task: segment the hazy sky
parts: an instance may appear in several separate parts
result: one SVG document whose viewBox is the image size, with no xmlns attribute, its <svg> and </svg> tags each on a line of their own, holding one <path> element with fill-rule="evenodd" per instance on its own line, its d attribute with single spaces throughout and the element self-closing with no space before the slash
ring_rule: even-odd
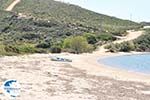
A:
<svg viewBox="0 0 150 100">
<path fill-rule="evenodd" d="M 139 21 L 137 22 L 144 21 L 150 21 L 150 0 L 56 0 L 58 1 L 62 1 L 67 2 L 78 5 L 84 8 L 86 8 L 90 10 L 104 14 L 105 14 L 118 17 L 119 18 L 128 19 L 132 19 L 134 21 Z"/>
</svg>

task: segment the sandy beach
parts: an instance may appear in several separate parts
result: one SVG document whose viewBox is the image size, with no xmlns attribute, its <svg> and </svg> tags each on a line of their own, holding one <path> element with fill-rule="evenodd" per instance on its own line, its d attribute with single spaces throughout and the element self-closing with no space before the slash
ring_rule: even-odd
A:
<svg viewBox="0 0 150 100">
<path fill-rule="evenodd" d="M 8 79 L 16 79 L 20 82 L 21 86 L 21 92 L 20 96 L 15 100 L 149 100 L 150 96 L 150 85 L 147 78 L 141 75 L 137 76 L 136 74 L 125 72 L 127 71 L 122 71 L 115 69 L 111 69 L 101 65 L 97 63 L 95 59 L 93 55 L 90 54 L 76 55 L 64 53 L 65 54 L 59 54 L 60 57 L 70 58 L 74 61 L 69 63 L 67 62 L 56 62 L 50 60 L 50 56 L 57 56 L 57 54 L 38 54 L 18 56 L 6 57 L 0 57 L 0 81 L 1 83 Z M 9 100 L 2 92 L 0 95 L 1 100 Z M 134 81 L 128 81 L 133 78 L 137 80 Z M 100 55 L 95 55 L 95 56 L 100 57 Z M 93 59 L 95 62 L 91 63 Z M 139 79 L 142 82 L 138 82 Z M 140 79 L 143 78 L 143 80 Z"/>
<path fill-rule="evenodd" d="M 133 52 L 131 53 L 102 53 L 96 54 L 98 53 L 94 54 L 95 53 L 91 54 L 86 54 L 78 55 L 70 54 L 66 54 L 56 55 L 56 56 L 68 58 L 73 60 L 72 64 L 71 62 L 70 64 L 74 67 L 84 70 L 88 71 L 87 72 L 87 73 L 99 76 L 105 76 L 113 78 L 117 80 L 132 81 L 145 82 L 150 83 L 150 75 L 141 73 L 131 72 L 130 72 L 126 70 L 116 68 L 109 66 L 103 65 L 105 64 L 100 64 L 98 61 L 100 58 L 114 56 L 126 55 L 135 54 L 142 54 L 137 52 Z"/>
</svg>

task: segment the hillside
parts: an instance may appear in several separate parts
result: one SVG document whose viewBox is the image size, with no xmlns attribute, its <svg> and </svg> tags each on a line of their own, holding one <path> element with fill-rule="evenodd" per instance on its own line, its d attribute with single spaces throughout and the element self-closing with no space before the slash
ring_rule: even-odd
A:
<svg viewBox="0 0 150 100">
<path fill-rule="evenodd" d="M 139 24 L 142 24 L 144 26 L 150 26 L 150 22 L 142 22 Z"/>
<path fill-rule="evenodd" d="M 8 8 L 8 4 L 9 5 L 15 0 L 0 0 L 0 10 L 5 9 L 7 6 Z"/>
<path fill-rule="evenodd" d="M 69 4 L 65 4 L 65 3 L 58 2 L 51 0 L 22 0 L 22 2 L 17 5 L 14 10 L 15 11 L 23 13 L 27 15 L 29 15 L 43 19 L 46 19 L 51 20 L 49 19 L 56 20 L 62 22 L 68 23 L 72 23 L 83 26 L 95 28 L 99 30 L 113 30 L 124 29 L 133 28 L 137 26 L 138 26 L 138 24 L 130 21 L 118 19 L 118 18 L 108 16 L 101 14 L 96 13 L 82 8 L 80 7 Z"/>
<path fill-rule="evenodd" d="M 9 54 L 16 53 L 22 53 L 47 52 L 51 48 L 54 46 L 58 46 L 59 48 L 63 49 L 63 45 L 64 39 L 71 36 L 75 36 L 79 35 L 83 36 L 86 33 L 90 33 L 84 37 L 88 38 L 88 43 L 92 43 L 94 47 L 94 49 L 97 44 L 101 44 L 109 41 L 113 41 L 114 39 L 113 34 L 121 35 L 123 34 L 125 30 L 140 27 L 142 26 L 137 23 L 112 17 L 96 13 L 82 8 L 74 5 L 58 2 L 51 0 L 21 0 L 21 2 L 15 6 L 15 7 L 12 12 L 8 12 L 0 9 L 0 54 L 8 54 L 5 52 L 9 52 Z M 0 3 L 2 4 L 1 9 L 7 8 L 6 5 L 10 4 L 11 0 L 1 0 Z M 21 14 L 25 16 L 21 16 L 18 14 Z"/>
<path fill-rule="evenodd" d="M 123 42 L 120 44 L 112 44 L 107 47 L 110 51 L 115 52 L 128 52 L 132 51 L 143 52 L 150 52 L 150 29 L 147 29 L 143 30 L 143 32 L 144 34 L 135 39 L 136 40 Z"/>
</svg>

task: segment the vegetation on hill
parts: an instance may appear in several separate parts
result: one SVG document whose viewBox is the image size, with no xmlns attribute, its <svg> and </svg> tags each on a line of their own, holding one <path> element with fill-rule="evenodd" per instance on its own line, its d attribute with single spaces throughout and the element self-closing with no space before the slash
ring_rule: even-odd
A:
<svg viewBox="0 0 150 100">
<path fill-rule="evenodd" d="M 120 52 L 118 51 L 125 52 L 135 51 L 142 52 L 150 52 L 150 30 L 148 30 L 150 29 L 146 30 L 145 34 L 136 39 L 132 41 L 126 42 L 124 42 L 120 44 L 112 44 L 108 46 L 105 47 L 110 50 L 112 52 Z"/>
<path fill-rule="evenodd" d="M 136 51 L 146 52 L 150 52 L 150 29 L 149 29 L 145 31 L 147 32 L 146 33 L 137 39 L 135 40 L 134 41 L 136 47 Z"/>
<path fill-rule="evenodd" d="M 7 12 L 3 10 L 0 10 L 0 55 L 9 55 L 16 54 L 33 53 L 37 52 L 40 53 L 44 53 L 49 52 L 58 53 L 62 51 L 70 51 L 75 53 L 90 52 L 95 49 L 97 45 L 101 45 L 101 44 L 115 40 L 114 35 L 122 35 L 126 33 L 125 30 L 135 28 L 142 27 L 137 23 L 112 17 L 111 17 L 93 12 L 74 5 L 62 3 L 51 0 L 22 0 L 15 8 L 13 12 Z M 68 48 L 64 48 L 65 43 L 67 40 L 70 41 L 70 45 L 76 44 L 76 40 L 74 44 L 74 40 L 77 35 L 77 40 L 84 44 L 80 50 L 76 50 L 77 46 L 71 46 Z M 1 9 L 5 7 L 12 0 L 1 0 L 0 3 L 2 4 Z M 22 13 L 28 17 L 23 17 L 18 15 L 18 13 Z M 86 49 L 87 50 L 83 50 L 83 48 Z M 81 45 L 76 45 L 79 46 Z"/>
<path fill-rule="evenodd" d="M 127 42 L 125 42 L 118 44 L 119 43 L 115 44 L 111 44 L 105 47 L 107 50 L 108 48 L 110 52 L 127 52 L 134 51 L 135 50 L 135 46 L 133 42 L 131 41 Z"/>
<path fill-rule="evenodd" d="M 131 28 L 135 28 L 140 26 L 138 24 L 131 21 L 118 19 L 118 18 L 108 16 L 96 13 L 82 8 L 78 6 L 70 5 L 72 4 L 67 4 L 51 0 L 22 0 L 22 2 L 17 5 L 14 10 L 14 11 L 19 12 L 21 12 L 29 16 L 32 16 L 38 18 L 50 20 L 56 20 L 60 22 L 69 23 L 74 24 L 80 26 L 89 27 L 90 29 L 94 29 L 98 31 L 102 30 L 106 31 L 111 31 L 126 30 Z"/>
<path fill-rule="evenodd" d="M 0 0 L 0 10 L 5 9 L 15 0 Z"/>
<path fill-rule="evenodd" d="M 140 24 L 144 26 L 150 26 L 150 22 L 141 22 Z"/>
</svg>

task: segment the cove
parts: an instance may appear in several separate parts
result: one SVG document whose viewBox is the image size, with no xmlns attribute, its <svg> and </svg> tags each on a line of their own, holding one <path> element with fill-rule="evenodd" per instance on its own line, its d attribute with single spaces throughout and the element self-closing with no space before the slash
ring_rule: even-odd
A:
<svg viewBox="0 0 150 100">
<path fill-rule="evenodd" d="M 141 54 L 125 55 L 120 56 L 108 57 L 102 58 L 98 60 L 99 63 L 112 67 L 113 67 L 126 70 L 129 71 L 138 72 L 146 74 L 150 74 L 150 53 L 145 53 L 147 54 Z"/>
</svg>

